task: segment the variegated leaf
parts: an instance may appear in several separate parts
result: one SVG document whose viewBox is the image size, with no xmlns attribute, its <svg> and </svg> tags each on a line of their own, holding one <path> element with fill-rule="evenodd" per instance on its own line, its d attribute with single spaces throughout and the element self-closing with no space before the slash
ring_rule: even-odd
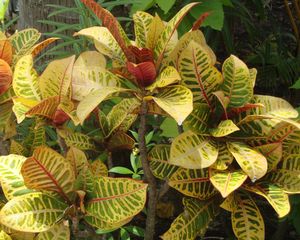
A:
<svg viewBox="0 0 300 240">
<path fill-rule="evenodd" d="M 285 216 L 289 213 L 290 209 L 290 205 L 289 201 L 288 194 L 284 192 L 281 188 L 274 184 L 266 182 L 262 182 L 254 185 L 244 185 L 243 187 L 247 190 L 257 194 L 263 197 L 267 200 L 277 213 L 280 219 L 281 218 Z"/>
<path fill-rule="evenodd" d="M 214 63 L 210 56 L 207 52 L 205 48 L 198 44 L 193 41 L 191 41 L 187 47 L 182 51 L 180 56 L 178 60 L 178 71 L 180 72 L 182 79 L 182 84 L 192 90 L 194 98 L 194 102 L 198 102 L 207 104 L 212 111 L 213 106 L 212 105 L 213 94 L 219 87 L 223 80 L 221 74 L 213 65 Z"/>
<path fill-rule="evenodd" d="M 111 136 L 108 142 L 108 146 L 107 147 L 109 151 L 119 150 L 124 149 L 132 150 L 134 148 L 135 144 L 135 140 L 125 133 L 123 132 L 117 132 Z"/>
<path fill-rule="evenodd" d="M 87 216 L 94 216 L 103 221 L 112 224 L 121 222 L 138 214 L 144 207 L 146 200 L 147 184 L 130 179 L 120 178 L 114 179 L 116 178 L 100 177 L 96 182 L 95 190 L 94 192 L 95 196 L 88 202 L 86 206 Z"/>
<path fill-rule="evenodd" d="M 223 137 L 228 135 L 232 133 L 240 130 L 233 122 L 232 120 L 223 120 L 225 121 L 221 121 L 217 127 L 218 128 L 211 129 L 211 135 L 215 137 Z"/>
<path fill-rule="evenodd" d="M 124 65 L 125 65 L 126 61 L 126 58 L 122 50 L 117 42 L 113 36 L 110 32 L 106 27 L 92 27 L 84 29 L 81 30 L 77 33 L 75 35 L 88 37 L 89 38 L 93 39 L 96 49 L 101 53 L 109 57 L 114 60 L 116 60 Z"/>
<path fill-rule="evenodd" d="M 33 59 L 32 55 L 26 55 L 19 60 L 16 65 L 15 68 L 13 80 L 13 88 L 16 95 L 16 96 L 21 97 L 28 99 L 39 101 L 42 99 L 42 96 L 39 88 L 38 75 L 34 69 L 33 68 Z"/>
<path fill-rule="evenodd" d="M 13 76 L 12 78 L 13 73 L 11 69 L 11 68 L 8 63 L 1 59 L 0 60 L 0 75 L 1 79 L 0 84 L 0 93 L 1 95 L 5 93 L 10 88 L 12 81 Z"/>
<path fill-rule="evenodd" d="M 10 150 L 9 153 L 12 154 L 18 155 L 27 156 L 28 150 L 20 143 L 12 139 L 11 142 L 10 146 Z"/>
<path fill-rule="evenodd" d="M 96 148 L 91 138 L 88 136 L 84 134 L 80 133 L 75 133 L 66 137 L 65 140 L 66 144 L 70 147 L 74 147 L 79 149 L 82 150 L 93 150 Z"/>
<path fill-rule="evenodd" d="M 167 47 L 174 33 L 182 20 L 191 8 L 198 4 L 199 3 L 190 3 L 182 8 L 166 25 L 163 31 L 160 35 L 157 41 L 154 50 L 154 55 L 156 60 L 157 58 L 157 66 L 161 66 L 160 65 L 164 57 L 170 53 L 172 49 L 169 49 Z M 165 51 L 168 49 L 169 50 L 170 51 Z"/>
<path fill-rule="evenodd" d="M 3 132 L 5 132 L 6 127 L 11 119 L 12 113 L 12 104 L 11 102 L 7 102 L 7 103 L 0 105 L 1 109 L 0 114 L 0 133 Z"/>
<path fill-rule="evenodd" d="M 26 116 L 28 117 L 32 117 L 37 116 L 45 117 L 52 120 L 54 119 L 57 108 L 58 108 L 60 99 L 59 96 L 53 96 L 43 100 L 39 103 L 26 112 Z"/>
<path fill-rule="evenodd" d="M 153 21 L 153 16 L 145 12 L 141 11 L 137 11 L 134 15 L 133 13 L 134 28 L 135 36 L 135 42 L 137 46 L 141 48 L 145 48 L 146 46 L 146 42 L 148 38 L 148 34 L 151 34 L 151 32 L 149 33 L 151 27 L 150 27 Z"/>
<path fill-rule="evenodd" d="M 70 163 L 73 169 L 75 176 L 77 176 L 82 169 L 87 166 L 89 166 L 89 165 L 88 161 L 84 152 L 72 146 L 71 146 L 67 153 L 66 158 Z"/>
<path fill-rule="evenodd" d="M 96 178 L 103 177 L 101 176 L 107 177 L 108 175 L 108 170 L 106 165 L 99 159 L 94 161 L 91 164 L 91 170 L 93 174 L 95 177 Z"/>
<path fill-rule="evenodd" d="M 183 122 L 192 111 L 193 109 L 193 99 L 192 92 L 187 88 L 183 86 L 177 85 L 175 86 L 169 86 L 165 88 L 159 93 L 153 97 L 152 98 L 158 106 L 168 113 L 171 117 L 175 119 L 180 126 Z"/>
<path fill-rule="evenodd" d="M 241 170 L 231 170 L 221 171 L 212 169 L 211 168 L 209 172 L 210 176 L 210 181 L 221 194 L 223 198 L 225 198 L 231 193 L 237 189 L 244 183 L 248 176 Z"/>
<path fill-rule="evenodd" d="M 287 193 L 291 194 L 300 193 L 300 171 L 287 169 L 275 169 L 277 170 L 271 172 L 267 175 L 267 179 L 271 182 L 277 185 Z"/>
<path fill-rule="evenodd" d="M 192 40 L 201 46 L 202 51 L 205 51 L 210 57 L 209 63 L 210 62 L 212 66 L 215 65 L 216 61 L 216 57 L 212 49 L 207 45 L 205 37 L 203 33 L 199 30 L 193 30 L 195 31 L 190 31 L 186 33 L 181 37 L 173 50 L 169 55 L 168 57 L 163 60 L 163 65 L 166 66 L 171 65 L 175 67 L 177 69 L 179 69 L 179 58 L 182 53 L 187 47 Z"/>
<path fill-rule="evenodd" d="M 53 227 L 46 231 L 38 234 L 35 240 L 70 240 L 70 231 L 69 227 L 64 225 L 64 223 L 60 223 L 53 226 Z"/>
<path fill-rule="evenodd" d="M 198 236 L 203 236 L 205 233 L 209 224 L 214 218 L 218 212 L 216 203 L 212 200 L 208 201 L 200 201 L 196 199 L 188 198 L 184 198 L 183 201 L 184 208 L 184 212 L 177 217 L 173 222 L 170 228 L 161 238 L 164 240 L 194 240 Z"/>
<path fill-rule="evenodd" d="M 131 218 L 129 218 L 119 222 L 115 223 L 106 222 L 101 219 L 98 215 L 93 215 L 87 214 L 85 217 L 85 221 L 91 225 L 97 228 L 102 230 L 104 232 L 110 232 L 115 230 L 118 229 L 124 225 L 128 223 L 133 219 Z"/>
<path fill-rule="evenodd" d="M 6 103 L 7 102 L 11 100 L 15 95 L 14 91 L 12 86 L 10 86 L 10 87 L 5 93 L 1 94 L 0 95 L 0 104 Z"/>
<path fill-rule="evenodd" d="M 208 105 L 206 104 L 194 104 L 194 107 L 192 112 L 187 118 L 184 122 L 184 127 L 200 135 L 208 135 L 209 131 L 209 125 L 210 109 Z"/>
<path fill-rule="evenodd" d="M 148 158 L 150 162 L 150 167 L 154 176 L 160 179 L 168 179 L 177 171 L 179 167 L 170 163 L 169 160 L 170 156 L 170 145 L 155 145 L 149 153 Z"/>
<path fill-rule="evenodd" d="M 53 150 L 47 147 L 42 146 L 35 149 L 33 153 L 33 156 L 27 159 L 22 166 L 21 172 L 24 178 L 25 185 L 30 189 L 51 191 L 58 192 L 65 200 L 69 200 L 67 194 L 73 191 L 73 186 L 75 179 L 75 175 L 72 168 L 71 164 L 63 157 L 59 154 Z"/>
<path fill-rule="evenodd" d="M 215 195 L 217 192 L 212 184 L 210 183 L 208 171 L 207 169 L 189 169 L 179 168 L 171 177 L 168 183 L 171 187 L 184 194 L 185 195 L 203 200 L 208 199 Z"/>
<path fill-rule="evenodd" d="M 31 100 L 21 97 L 17 97 L 13 98 L 13 107 L 12 109 L 17 119 L 17 123 L 21 123 L 25 118 L 26 117 L 26 113 L 32 108 L 36 106 L 39 102 L 35 100 Z"/>
<path fill-rule="evenodd" d="M 224 79 L 224 83 L 221 87 L 221 89 L 230 100 L 228 107 L 240 107 L 249 102 L 253 95 L 253 90 L 252 83 L 250 79 L 250 73 L 248 68 L 244 62 L 243 62 L 232 54 L 229 58 L 227 58 L 223 64 L 222 70 Z"/>
<path fill-rule="evenodd" d="M 254 149 L 258 151 L 264 155 L 267 160 L 268 168 L 268 172 L 274 169 L 276 169 L 277 165 L 280 161 L 282 158 L 283 151 L 282 148 L 282 143 L 280 142 L 274 142 L 276 143 L 272 143 L 259 146 L 255 147 Z"/>
<path fill-rule="evenodd" d="M 153 50 L 161 34 L 164 30 L 165 26 L 164 23 L 158 15 L 156 13 L 155 17 L 152 17 L 152 20 L 149 26 L 149 29 L 146 40 L 146 44 L 145 44 L 147 48 Z"/>
<path fill-rule="evenodd" d="M 233 212 L 237 205 L 235 201 L 235 193 L 233 193 L 231 194 L 225 198 L 225 199 L 220 205 L 220 207 L 229 212 Z"/>
<path fill-rule="evenodd" d="M 80 121 L 82 125 L 84 121 L 89 115 L 100 103 L 113 94 L 121 92 L 130 91 L 128 90 L 123 88 L 115 87 L 104 87 L 104 88 L 97 90 L 93 91 L 84 99 L 80 102 L 77 108 L 77 115 L 80 120 Z"/>
<path fill-rule="evenodd" d="M 204 168 L 208 167 L 213 164 L 216 160 L 218 155 L 218 150 L 213 142 L 203 137 L 197 135 L 190 131 L 188 131 L 175 138 L 171 146 L 170 163 L 176 165 L 187 168 L 195 169 L 200 168 Z"/>
<path fill-rule="evenodd" d="M 251 197 L 244 193 L 237 193 L 234 195 L 236 204 L 232 212 L 231 217 L 233 229 L 235 235 L 238 239 L 243 240 L 255 239 L 258 240 L 265 240 L 265 228 L 263 219 L 261 214 L 257 206 L 254 201 Z"/>
<path fill-rule="evenodd" d="M 127 98 L 125 99 L 124 99 L 119 103 L 115 105 L 109 113 L 108 112 L 107 119 L 109 124 L 110 130 L 108 135 L 109 135 L 118 128 L 128 115 L 129 114 L 133 113 L 133 111 L 141 105 L 141 101 L 136 98 Z"/>
<path fill-rule="evenodd" d="M 116 75 L 105 69 L 105 59 L 103 55 L 95 51 L 89 51 L 81 54 L 76 61 L 74 65 L 72 76 L 72 89 L 73 99 L 81 101 L 92 92 L 96 90 L 99 90 L 106 87 L 121 87 L 123 80 Z"/>
<path fill-rule="evenodd" d="M 70 85 L 71 85 L 73 67 L 75 59 L 75 55 L 70 57 L 53 61 L 50 63 L 42 74 L 39 79 L 39 87 L 41 91 L 42 95 L 44 99 L 49 97 L 58 96 L 62 97 L 63 96 L 67 97 L 71 97 Z"/>
<path fill-rule="evenodd" d="M 39 43 L 32 47 L 32 49 L 30 51 L 33 57 L 35 57 L 39 54 L 46 48 L 51 44 L 56 41 L 60 39 L 58 38 L 52 37 L 54 38 L 49 38 Z"/>
<path fill-rule="evenodd" d="M 181 78 L 179 74 L 175 68 L 170 66 L 169 66 L 164 69 L 163 70 L 158 77 L 155 82 L 146 88 L 147 90 L 152 91 L 156 88 L 162 88 L 175 83 L 181 80 Z"/>
<path fill-rule="evenodd" d="M 230 151 L 228 149 L 226 143 L 219 142 L 218 145 L 218 155 L 217 159 L 213 165 L 211 165 L 211 168 L 218 170 L 226 170 L 231 163 L 232 163 L 234 158 Z"/>
<path fill-rule="evenodd" d="M 287 156 L 284 157 L 282 163 L 282 167 L 280 168 L 284 169 L 298 171 L 300 171 L 300 156 L 299 152 L 295 153 L 291 153 Z"/>
<path fill-rule="evenodd" d="M 243 143 L 237 142 L 229 142 L 227 145 L 229 150 L 236 160 L 245 173 L 247 174 L 252 181 L 253 182 L 261 178 L 266 174 L 267 170 L 267 160 L 262 154 L 251 148 L 247 145 Z"/>
<path fill-rule="evenodd" d="M 37 127 L 34 131 L 34 137 L 31 147 L 32 151 L 36 149 L 38 147 L 47 145 L 46 144 L 46 131 L 44 127 L 42 126 Z"/>
<path fill-rule="evenodd" d="M 17 196 L 19 196 L 30 192 L 32 191 L 25 187 L 23 178 L 20 172 L 22 165 L 25 161 L 26 157 L 18 155 L 10 154 L 12 155 L 4 156 L 0 156 L 0 181 L 2 189 L 6 198 L 6 199 L 10 200 Z"/>
<path fill-rule="evenodd" d="M 1 229 L 0 234 L 0 240 L 11 240 L 13 239 L 9 236 L 11 235 L 9 235 L 3 231 Z"/>
<path fill-rule="evenodd" d="M 63 202 L 56 198 L 50 195 L 43 193 L 38 192 L 36 193 L 32 193 L 26 194 L 22 196 L 17 197 L 11 200 L 1 209 L 0 214 L 0 223 L 8 227 L 18 231 L 29 232 L 39 232 L 46 231 L 52 227 L 56 222 L 62 218 L 65 210 L 68 206 Z"/>
<path fill-rule="evenodd" d="M 41 35 L 36 29 L 29 28 L 24 30 L 23 30 L 16 33 L 11 36 L 9 40 L 12 44 L 14 49 L 13 62 L 15 64 L 22 57 L 26 55 L 31 53 L 31 50 L 35 43 L 40 39 Z"/>
</svg>

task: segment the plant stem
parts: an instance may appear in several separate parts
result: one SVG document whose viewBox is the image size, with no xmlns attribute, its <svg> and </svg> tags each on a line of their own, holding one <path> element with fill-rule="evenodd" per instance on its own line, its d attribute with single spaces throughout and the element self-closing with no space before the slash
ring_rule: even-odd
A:
<svg viewBox="0 0 300 240">
<path fill-rule="evenodd" d="M 140 119 L 140 127 L 138 132 L 139 140 L 139 148 L 142 165 L 144 171 L 145 181 L 149 184 L 148 203 L 147 216 L 145 234 L 145 240 L 150 240 L 154 239 L 155 229 L 156 206 L 157 204 L 157 193 L 156 182 L 155 178 L 151 172 L 147 156 L 147 150 L 145 137 L 146 133 L 146 123 L 147 107 L 147 103 L 144 99 L 141 106 Z"/>
</svg>

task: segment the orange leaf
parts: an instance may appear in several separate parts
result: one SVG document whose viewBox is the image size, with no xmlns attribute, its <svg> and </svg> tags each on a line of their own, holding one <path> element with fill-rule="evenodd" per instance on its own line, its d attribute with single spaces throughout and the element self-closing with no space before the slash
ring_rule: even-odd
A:
<svg viewBox="0 0 300 240">
<path fill-rule="evenodd" d="M 7 40 L 0 40 L 0 59 L 2 59 L 8 63 L 10 65 L 12 61 L 13 49 L 11 43 Z"/>
<path fill-rule="evenodd" d="M 59 39 L 60 38 L 49 38 L 34 46 L 32 50 L 32 56 L 35 57 L 43 50 L 49 45 Z"/>
<path fill-rule="evenodd" d="M 12 82 L 12 72 L 10 67 L 7 62 L 1 59 L 0 60 L 0 94 L 2 94 L 8 90 Z"/>
</svg>

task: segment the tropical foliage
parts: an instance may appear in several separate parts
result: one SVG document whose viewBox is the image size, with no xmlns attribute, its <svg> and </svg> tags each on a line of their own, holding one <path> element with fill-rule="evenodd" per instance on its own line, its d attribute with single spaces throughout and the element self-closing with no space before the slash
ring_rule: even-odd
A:
<svg viewBox="0 0 300 240">
<path fill-rule="evenodd" d="M 4 139 L 10 142 L 10 153 L 0 157 L 0 181 L 4 196 L 0 212 L 0 236 L 4 239 L 18 239 L 22 236 L 31 239 L 67 239 L 83 232 L 86 238 L 121 228 L 121 233 L 128 234 L 129 228 L 122 227 L 143 211 L 148 198 L 145 239 L 154 239 L 156 202 L 158 195 L 156 181 L 160 180 L 182 194 L 184 211 L 174 220 L 168 231 L 162 235 L 161 239 L 192 239 L 204 235 L 210 223 L 223 209 L 230 212 L 233 231 L 238 239 L 265 239 L 265 224 L 257 199 L 264 198 L 281 219 L 290 212 L 289 194 L 300 193 L 299 163 L 300 145 L 300 122 L 297 111 L 286 101 L 276 97 L 253 94 L 257 71 L 249 68 L 241 59 L 231 54 L 220 66 L 214 53 L 207 43 L 199 28 L 208 15 L 200 15 L 191 29 L 179 38 L 177 28 L 187 13 L 199 4 L 192 3 L 185 6 L 169 21 L 164 23 L 159 16 L 140 11 L 133 15 L 135 39 L 130 39 L 112 14 L 92 0 L 80 0 L 102 21 L 102 26 L 93 26 L 76 32 L 74 38 L 82 38 L 93 43 L 96 49 L 50 62 L 42 73 L 36 71 L 35 61 L 37 54 L 58 38 L 51 38 L 37 44 L 41 33 L 33 29 L 24 30 L 8 38 L 2 33 L 0 57 L 0 131 Z M 169 143 L 162 140 L 154 147 L 150 142 L 155 132 L 146 133 L 146 127 L 150 116 L 156 119 L 172 119 L 184 130 Z M 133 171 L 123 167 L 112 167 L 112 156 L 121 150 L 131 152 L 130 161 Z M 15 121 L 30 132 L 20 139 L 20 130 L 16 128 Z M 117 178 L 109 176 L 109 172 L 132 175 L 132 178 Z M 139 126 L 138 134 L 132 131 L 138 122 Z M 89 231 L 81 231 L 82 225 Z M 144 181 L 138 180 L 143 175 Z"/>
</svg>

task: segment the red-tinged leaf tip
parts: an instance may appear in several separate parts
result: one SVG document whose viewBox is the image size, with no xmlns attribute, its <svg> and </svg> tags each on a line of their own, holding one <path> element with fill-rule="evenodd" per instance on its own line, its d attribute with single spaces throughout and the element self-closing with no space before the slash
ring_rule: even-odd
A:
<svg viewBox="0 0 300 240">
<path fill-rule="evenodd" d="M 102 21 L 102 25 L 106 27 L 110 32 L 118 43 L 125 55 L 128 60 L 133 62 L 135 61 L 134 56 L 128 48 L 126 43 L 122 36 L 121 32 L 120 31 L 120 26 L 117 20 L 112 14 L 97 3 L 95 1 L 91 0 L 81 0 L 81 2 L 87 6 L 91 11 L 93 11 L 96 16 Z"/>
<path fill-rule="evenodd" d="M 192 29 L 192 31 L 198 30 L 206 19 L 210 14 L 211 13 L 207 12 L 205 13 L 204 13 L 201 15 L 200 16 L 194 23 Z"/>
<path fill-rule="evenodd" d="M 0 60 L 0 94 L 2 94 L 8 90 L 12 82 L 12 72 L 10 67 L 7 62 L 1 59 Z"/>
<path fill-rule="evenodd" d="M 63 124 L 71 118 L 62 110 L 61 109 L 57 109 L 54 115 L 53 122 L 56 125 L 61 125 Z"/>
<path fill-rule="evenodd" d="M 10 65 L 12 61 L 13 51 L 13 49 L 11 43 L 7 40 L 1 40 L 0 43 L 0 59 L 1 59 L 5 61 Z"/>
<path fill-rule="evenodd" d="M 127 68 L 130 73 L 135 76 L 139 85 L 143 87 L 146 87 L 150 85 L 155 81 L 156 75 L 156 69 L 154 64 L 155 63 L 147 61 L 149 62 L 143 62 L 138 64 L 130 63 L 132 62 L 127 62 Z"/>
</svg>

